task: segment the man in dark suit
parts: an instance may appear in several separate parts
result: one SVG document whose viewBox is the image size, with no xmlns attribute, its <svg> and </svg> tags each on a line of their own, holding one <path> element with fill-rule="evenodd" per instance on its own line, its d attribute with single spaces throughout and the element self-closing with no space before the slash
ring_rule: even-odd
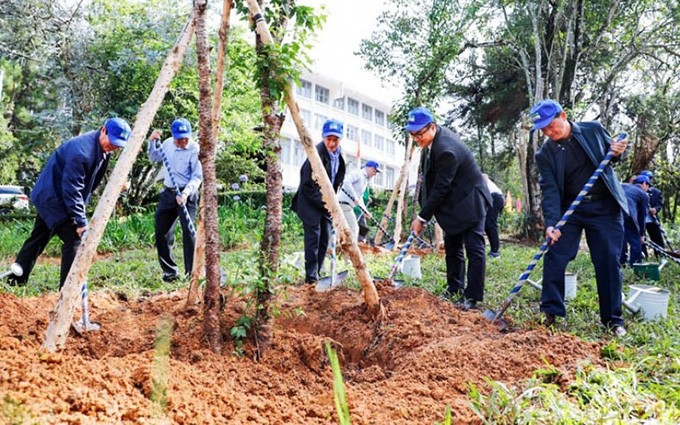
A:
<svg viewBox="0 0 680 425">
<path fill-rule="evenodd" d="M 650 186 L 650 181 L 646 176 L 641 175 L 634 178 L 632 184 L 624 183 L 622 187 L 627 198 L 628 208 L 628 214 L 624 214 L 624 242 L 622 246 L 621 258 L 620 262 L 622 266 L 626 264 L 626 260 L 628 255 L 628 244 L 630 247 L 630 254 L 629 263 L 631 266 L 642 261 L 642 241 L 645 231 L 645 220 L 649 207 L 649 201 L 648 190 Z"/>
<path fill-rule="evenodd" d="M 609 150 L 614 152 L 612 163 L 616 162 L 627 146 L 627 140 L 614 141 L 599 122 L 570 122 L 559 103 L 549 98 L 537 103 L 531 110 L 531 117 L 534 124 L 532 130 L 541 130 L 546 139 L 535 156 L 540 176 L 540 184 L 542 192 L 542 207 L 546 229 L 545 237 L 551 240 L 551 246 L 544 259 L 542 296 L 540 309 L 545 315 L 545 325 L 552 326 L 556 316 L 565 317 L 564 292 L 565 269 L 568 263 L 576 257 L 583 229 L 585 233 L 596 275 L 601 322 L 616 336 L 626 335 L 622 314 L 622 277 L 620 263 L 620 255 L 624 237 L 622 212 L 628 212 L 628 204 L 620 183 L 610 166 L 606 167 L 589 192 L 561 229 L 555 229 L 556 224 L 594 172 Z"/>
<path fill-rule="evenodd" d="M 427 108 L 421 107 L 412 110 L 408 116 L 408 124 L 404 127 L 421 149 L 421 166 L 424 176 L 424 183 L 421 189 L 421 209 L 419 215 L 411 224 L 411 230 L 419 236 L 424 226 L 434 215 L 445 233 L 445 243 L 447 274 L 447 290 L 444 295 L 447 298 L 458 297 L 458 306 L 464 309 L 477 308 L 477 303 L 483 300 L 485 272 L 485 252 L 484 225 L 487 208 L 491 206 L 492 200 L 475 159 L 468 147 L 450 130 L 436 124 L 432 114 Z M 464 282 L 465 264 L 463 245 L 468 258 L 467 287 Z"/>
<path fill-rule="evenodd" d="M 316 283 L 325 258 L 332 224 L 329 212 L 323 202 L 320 187 L 313 178 L 311 165 L 308 159 L 303 163 L 300 172 L 300 182 L 297 191 L 292 200 L 292 208 L 303 222 L 305 255 L 305 283 Z M 343 181 L 345 173 L 345 162 L 341 154 L 340 144 L 343 134 L 343 123 L 333 119 L 325 121 L 322 131 L 323 141 L 315 146 L 335 192 L 339 189 Z"/>
</svg>

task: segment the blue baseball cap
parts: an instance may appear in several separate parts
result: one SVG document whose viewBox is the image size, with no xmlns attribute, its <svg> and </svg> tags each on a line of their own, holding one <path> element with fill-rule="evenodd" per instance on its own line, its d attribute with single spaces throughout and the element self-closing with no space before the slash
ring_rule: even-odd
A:
<svg viewBox="0 0 680 425">
<path fill-rule="evenodd" d="M 428 108 L 424 107 L 417 107 L 409 112 L 408 116 L 407 125 L 403 128 L 409 132 L 416 132 L 420 130 L 427 125 L 434 122 L 434 116 Z"/>
<path fill-rule="evenodd" d="M 332 119 L 328 119 L 324 124 L 322 130 L 322 137 L 325 138 L 329 136 L 334 136 L 339 138 L 343 138 L 343 123 L 340 121 Z"/>
<path fill-rule="evenodd" d="M 171 132 L 174 139 L 190 138 L 192 134 L 191 127 L 189 121 L 183 118 L 178 118 L 173 121 L 171 125 Z"/>
<path fill-rule="evenodd" d="M 375 161 L 369 160 L 371 161 L 367 161 L 365 165 L 361 168 L 371 167 L 375 168 L 375 170 L 379 173 L 383 171 L 380 168 L 379 163 L 378 163 Z"/>
<path fill-rule="evenodd" d="M 652 171 L 648 170 L 644 170 L 640 172 L 640 176 L 646 176 L 650 181 L 654 178 L 654 174 Z"/>
<path fill-rule="evenodd" d="M 131 134 L 131 129 L 128 123 L 124 119 L 116 117 L 107 120 L 104 125 L 110 141 L 112 145 L 122 148 L 126 146 L 128 141 Z"/>
<path fill-rule="evenodd" d="M 540 101 L 535 105 L 533 107 L 530 112 L 531 119 L 534 124 L 531 130 L 539 130 L 549 125 L 558 113 L 562 112 L 563 110 L 559 103 L 551 99 L 545 99 Z"/>
<path fill-rule="evenodd" d="M 649 185 L 651 185 L 651 182 L 648 176 L 643 174 L 639 175 L 633 180 L 634 185 L 635 184 L 640 184 L 645 183 Z"/>
</svg>

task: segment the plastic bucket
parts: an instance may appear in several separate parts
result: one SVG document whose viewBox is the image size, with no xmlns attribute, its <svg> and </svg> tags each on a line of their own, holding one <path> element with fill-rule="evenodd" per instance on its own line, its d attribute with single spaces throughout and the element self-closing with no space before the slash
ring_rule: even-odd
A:
<svg viewBox="0 0 680 425">
<path fill-rule="evenodd" d="M 658 281 L 660 277 L 659 267 L 659 263 L 637 263 L 632 266 L 635 275 L 641 278 L 649 280 Z"/>
<path fill-rule="evenodd" d="M 416 256 L 408 255 L 403 259 L 402 268 L 402 273 L 407 276 L 417 279 L 421 279 L 422 277 L 421 269 L 420 264 L 420 257 Z"/>
<path fill-rule="evenodd" d="M 577 276 L 575 273 L 567 272 L 565 274 L 565 300 L 569 300 L 575 298 L 577 293 Z"/>
<path fill-rule="evenodd" d="M 652 321 L 667 317 L 668 304 L 670 296 L 670 292 L 665 289 L 653 286 L 640 284 L 630 285 L 629 299 L 635 299 L 634 304 L 638 305 L 643 318 L 647 321 Z"/>
</svg>

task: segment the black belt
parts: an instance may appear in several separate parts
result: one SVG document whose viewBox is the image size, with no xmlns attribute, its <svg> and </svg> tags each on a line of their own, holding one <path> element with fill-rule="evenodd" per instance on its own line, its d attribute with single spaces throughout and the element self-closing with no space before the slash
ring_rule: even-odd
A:
<svg viewBox="0 0 680 425">
<path fill-rule="evenodd" d="M 170 191 L 174 193 L 175 192 L 175 188 L 169 187 L 165 187 L 165 190 Z M 180 187 L 179 190 L 181 192 L 185 189 L 184 187 Z"/>
<path fill-rule="evenodd" d="M 338 203 L 342 204 L 340 205 L 346 205 L 351 206 L 353 205 L 347 202 L 342 201 Z"/>
</svg>

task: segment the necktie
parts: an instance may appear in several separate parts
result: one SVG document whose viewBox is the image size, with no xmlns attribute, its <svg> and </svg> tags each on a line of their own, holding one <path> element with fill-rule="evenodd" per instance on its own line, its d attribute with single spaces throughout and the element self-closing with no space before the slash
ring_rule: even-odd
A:
<svg viewBox="0 0 680 425">
<path fill-rule="evenodd" d="M 427 187 L 426 183 L 425 178 L 429 169 L 430 163 L 430 149 L 431 148 L 427 147 L 422 150 L 421 155 L 421 173 L 422 171 L 421 178 L 422 176 L 421 185 L 421 198 L 420 196 L 421 205 L 424 204 L 427 199 Z"/>
</svg>

